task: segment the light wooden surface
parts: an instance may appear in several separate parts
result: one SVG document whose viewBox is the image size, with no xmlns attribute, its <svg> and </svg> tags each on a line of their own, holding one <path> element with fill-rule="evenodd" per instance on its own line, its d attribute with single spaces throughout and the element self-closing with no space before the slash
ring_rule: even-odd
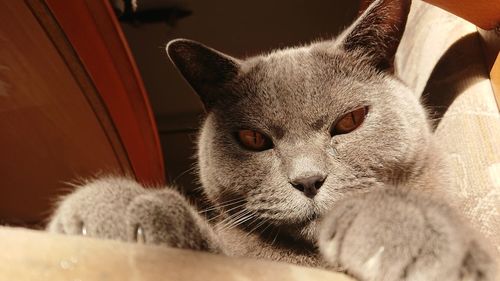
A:
<svg viewBox="0 0 500 281">
<path fill-rule="evenodd" d="M 282 280 L 291 281 L 295 280 L 306 281 L 354 281 L 344 275 L 323 270 L 313 269 L 268 261 L 218 256 L 205 253 L 154 246 L 149 246 L 113 241 L 100 240 L 78 236 L 62 236 L 22 229 L 6 228 L 0 228 L 0 280 L 32 281 L 43 280 L 59 281 L 94 280 L 118 281 L 131 280 L 135 281 L 162 280 L 182 280 L 197 281 L 214 280 L 225 281 L 264 280 L 275 281 Z"/>
<path fill-rule="evenodd" d="M 424 0 L 427 2 L 442 8 L 461 17 L 482 28 L 488 30 L 494 29 L 498 25 L 500 25 L 500 1 L 496 0 Z"/>
<path fill-rule="evenodd" d="M 490 75 L 492 83 L 492 87 L 494 92 L 496 101 L 497 102 L 497 106 L 500 110 L 500 52 L 497 56 L 497 57 L 491 70 Z"/>
</svg>

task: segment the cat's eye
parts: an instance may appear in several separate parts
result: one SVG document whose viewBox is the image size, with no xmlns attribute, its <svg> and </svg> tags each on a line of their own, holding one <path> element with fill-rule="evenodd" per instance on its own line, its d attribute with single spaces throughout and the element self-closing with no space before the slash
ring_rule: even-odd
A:
<svg viewBox="0 0 500 281">
<path fill-rule="evenodd" d="M 242 146 L 250 150 L 257 151 L 263 151 L 272 148 L 273 145 L 271 139 L 265 135 L 257 131 L 253 130 L 248 130 L 239 130 L 237 133 L 237 137 Z"/>
<path fill-rule="evenodd" d="M 368 112 L 368 107 L 361 107 L 346 114 L 341 117 L 335 124 L 331 130 L 331 136 L 349 133 L 353 131 L 360 126 L 363 122 Z"/>
</svg>

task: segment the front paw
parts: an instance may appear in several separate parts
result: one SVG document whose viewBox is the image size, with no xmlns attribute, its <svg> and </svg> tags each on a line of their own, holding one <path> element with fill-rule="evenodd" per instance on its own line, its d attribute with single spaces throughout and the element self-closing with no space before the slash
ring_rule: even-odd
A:
<svg viewBox="0 0 500 281">
<path fill-rule="evenodd" d="M 165 189 L 137 196 L 129 205 L 126 212 L 128 233 L 129 239 L 152 244 L 162 244 L 178 248 L 206 251 L 214 253 L 222 253 L 219 243 L 209 225 L 198 214 L 192 206 L 179 194 L 172 190 Z"/>
<path fill-rule="evenodd" d="M 473 236 L 450 211 L 446 206 L 411 193 L 404 193 L 393 190 L 384 190 L 363 194 L 340 202 L 324 220 L 321 228 L 319 240 L 320 250 L 328 263 L 338 270 L 343 270 L 362 280 L 382 280 L 386 281 L 399 280 L 494 280 L 494 265 L 492 259 L 479 245 Z"/>
<path fill-rule="evenodd" d="M 101 238 L 116 239 L 127 241 L 126 217 L 125 212 L 132 199 L 146 191 L 135 181 L 130 179 L 118 177 L 103 177 L 101 178 L 89 181 L 79 187 L 72 193 L 63 198 L 60 202 L 58 207 L 55 211 L 47 227 L 48 232 L 76 235 L 82 235 Z"/>
</svg>

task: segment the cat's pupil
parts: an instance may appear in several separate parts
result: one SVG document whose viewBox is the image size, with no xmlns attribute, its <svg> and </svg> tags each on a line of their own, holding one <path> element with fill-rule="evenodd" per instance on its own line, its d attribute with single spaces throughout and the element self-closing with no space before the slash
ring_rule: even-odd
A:
<svg viewBox="0 0 500 281">
<path fill-rule="evenodd" d="M 262 140 L 262 137 L 261 139 L 260 134 L 255 133 L 257 132 L 252 132 L 253 136 L 251 137 L 253 137 L 253 141 L 255 145 L 259 144 Z"/>
</svg>

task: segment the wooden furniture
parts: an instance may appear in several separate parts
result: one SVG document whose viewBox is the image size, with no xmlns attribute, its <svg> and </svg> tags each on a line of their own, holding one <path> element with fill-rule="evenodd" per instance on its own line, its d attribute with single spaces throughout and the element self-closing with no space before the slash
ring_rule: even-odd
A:
<svg viewBox="0 0 500 281">
<path fill-rule="evenodd" d="M 482 0 L 424 0 L 427 2 L 442 8 L 467 20 L 476 25 L 480 34 L 484 50 L 484 58 L 489 71 L 490 78 L 494 92 L 498 108 L 500 109 L 500 1 Z"/>
<path fill-rule="evenodd" d="M 229 281 L 233 280 L 292 281 L 296 280 L 307 281 L 354 281 L 345 275 L 317 269 L 306 268 L 278 262 L 240 258 L 236 259 L 204 253 L 156 246 L 148 246 L 112 241 L 100 240 L 75 236 L 54 235 L 28 230 L 0 228 L 0 266 L 1 280 L 12 280 L 21 281 L 44 280 L 58 281 L 69 280 L 106 280 L 110 281 L 133 280 L 139 281 L 158 280 L 188 280 L 197 281 L 212 280 Z"/>
<path fill-rule="evenodd" d="M 0 1 L 0 174 L 1 178 L 0 223 L 27 225 L 38 224 L 50 213 L 51 206 L 58 196 L 70 190 L 69 182 L 103 173 L 129 174 L 144 183 L 164 183 L 165 178 L 163 161 L 155 124 L 143 85 L 130 52 L 107 0 L 86 1 L 82 0 L 28 0 L 24 1 Z"/>
<path fill-rule="evenodd" d="M 491 30 L 497 27 L 500 23 L 500 1 L 482 0 L 424 0 L 427 2 L 450 12 L 469 21 L 479 27 L 486 30 Z"/>
</svg>

